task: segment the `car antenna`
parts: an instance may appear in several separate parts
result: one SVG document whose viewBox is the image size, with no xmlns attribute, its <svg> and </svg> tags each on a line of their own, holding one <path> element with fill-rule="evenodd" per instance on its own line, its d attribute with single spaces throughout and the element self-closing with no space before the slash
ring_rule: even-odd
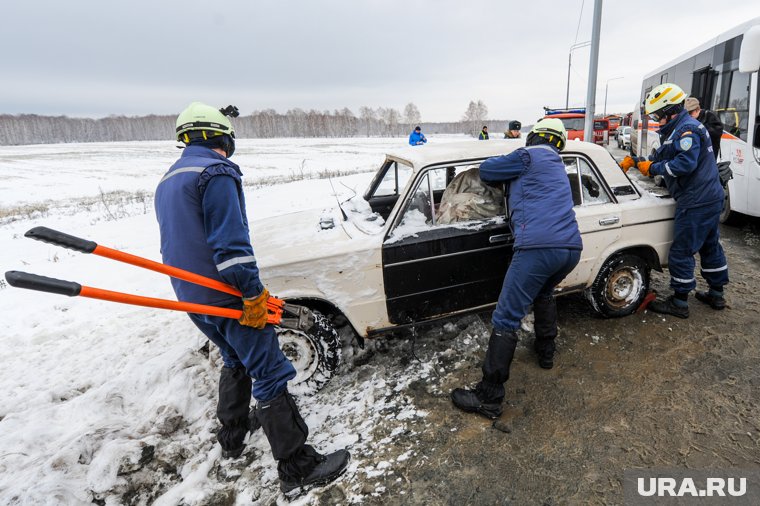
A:
<svg viewBox="0 0 760 506">
<path fill-rule="evenodd" d="M 331 177 L 328 176 L 328 180 L 330 184 L 333 191 L 333 195 L 334 195 L 338 204 L 338 206 L 344 220 L 344 221 L 348 221 L 348 219 L 347 215 L 343 209 L 342 208 L 340 200 L 339 200 L 332 181 Z"/>
<path fill-rule="evenodd" d="M 350 187 L 341 181 L 341 184 L 345 187 L 353 192 L 353 195 L 342 202 L 344 203 L 350 200 L 356 196 L 357 194 L 355 188 Z"/>
</svg>

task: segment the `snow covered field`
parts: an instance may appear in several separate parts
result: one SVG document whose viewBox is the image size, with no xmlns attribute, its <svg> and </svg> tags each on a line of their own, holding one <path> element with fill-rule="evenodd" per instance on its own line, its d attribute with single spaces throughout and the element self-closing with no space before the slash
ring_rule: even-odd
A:
<svg viewBox="0 0 760 506">
<path fill-rule="evenodd" d="M 218 362 L 197 351 L 205 341 L 186 316 L 178 313 L 13 289 L 0 281 L 0 386 L 0 504 L 206 504 L 210 503 L 271 504 L 278 496 L 275 467 L 261 430 L 253 435 L 243 458 L 220 465 L 220 449 L 214 437 Z M 167 277 L 92 255 L 85 255 L 22 237 L 27 229 L 42 225 L 159 261 L 158 229 L 151 204 L 154 186 L 179 153 L 172 142 L 133 142 L 0 147 L 0 263 L 4 271 L 18 270 L 151 297 L 174 298 Z M 354 458 L 348 472 L 330 492 L 335 502 L 356 502 L 384 491 L 367 484 L 414 453 L 412 441 L 409 452 L 382 458 L 383 438 L 414 437 L 406 423 L 426 417 L 403 393 L 408 384 L 431 373 L 431 365 L 412 364 L 388 378 L 382 364 L 351 368 L 351 358 L 360 351 L 348 348 L 345 370 L 320 393 L 300 401 L 315 446 L 327 452 L 348 445 Z M 302 209 L 331 207 L 335 202 L 335 193 L 363 192 L 386 151 L 405 145 L 406 139 L 358 139 L 300 139 L 240 140 L 233 160 L 243 168 L 250 221 Z M 305 505 L 319 500 L 314 491 L 297 502 Z M 434 139 L 430 143 L 463 139 L 454 136 Z"/>
</svg>

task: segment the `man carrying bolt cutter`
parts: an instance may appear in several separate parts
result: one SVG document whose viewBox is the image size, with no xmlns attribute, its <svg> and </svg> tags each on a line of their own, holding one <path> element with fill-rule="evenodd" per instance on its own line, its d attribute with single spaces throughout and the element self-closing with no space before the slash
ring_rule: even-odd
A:
<svg viewBox="0 0 760 506">
<path fill-rule="evenodd" d="M 242 293 L 243 299 L 175 278 L 171 280 L 178 300 L 239 309 L 243 312 L 241 320 L 189 313 L 192 321 L 220 350 L 224 363 L 220 377 L 217 415 L 222 425 L 217 435 L 225 457 L 237 458 L 244 451 L 244 439 L 248 431 L 248 414 L 251 395 L 257 400 L 256 416 L 267 437 L 278 465 L 281 491 L 287 496 L 295 496 L 313 486 L 331 481 L 339 476 L 347 467 L 350 456 L 345 449 L 323 456 L 306 443 L 308 429 L 287 389 L 287 382 L 296 376 L 295 370 L 280 350 L 274 326 L 267 324 L 267 301 L 270 295 L 261 282 L 250 238 L 242 184 L 242 173 L 237 165 L 229 160 L 235 149 L 234 130 L 229 117 L 238 117 L 237 107 L 229 106 L 220 110 L 196 101 L 178 116 L 176 127 L 177 140 L 186 144 L 182 155 L 159 182 L 155 196 L 155 207 L 161 235 L 161 251 L 164 263 L 232 285 Z"/>
</svg>

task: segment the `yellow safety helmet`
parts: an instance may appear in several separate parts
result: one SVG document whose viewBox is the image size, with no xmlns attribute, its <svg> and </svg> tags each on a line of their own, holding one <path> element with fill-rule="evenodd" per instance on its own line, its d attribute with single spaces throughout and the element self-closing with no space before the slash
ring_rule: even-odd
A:
<svg viewBox="0 0 760 506">
<path fill-rule="evenodd" d="M 220 109 L 198 102 L 192 102 L 185 110 L 181 112 L 176 121 L 176 130 L 177 140 L 186 144 L 193 142 L 203 142 L 214 139 L 224 150 L 229 158 L 235 150 L 235 132 L 229 117 L 235 117 L 240 116 L 237 107 L 231 105 Z"/>
<path fill-rule="evenodd" d="M 684 92 L 678 85 L 671 83 L 663 83 L 653 88 L 647 95 L 645 101 L 645 114 L 655 114 L 660 117 L 666 116 L 673 112 L 676 106 L 683 103 L 687 96 Z"/>
<path fill-rule="evenodd" d="M 557 118 L 543 118 L 536 123 L 527 136 L 526 142 L 529 146 L 533 137 L 536 136 L 543 138 L 547 143 L 557 147 L 560 151 L 564 149 L 567 141 L 567 133 L 563 122 Z"/>
</svg>

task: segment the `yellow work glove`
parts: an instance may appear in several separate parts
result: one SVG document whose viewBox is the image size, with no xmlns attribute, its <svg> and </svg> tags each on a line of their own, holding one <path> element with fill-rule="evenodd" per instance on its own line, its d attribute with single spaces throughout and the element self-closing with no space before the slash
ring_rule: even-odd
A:
<svg viewBox="0 0 760 506">
<path fill-rule="evenodd" d="M 649 172 L 650 167 L 652 163 L 651 161 L 648 161 L 644 160 L 646 161 L 641 161 L 637 163 L 637 167 L 641 174 L 647 177 L 650 175 Z"/>
<path fill-rule="evenodd" d="M 239 321 L 242 325 L 249 326 L 258 329 L 262 329 L 266 326 L 268 317 L 267 302 L 269 298 L 269 291 L 265 288 L 257 297 L 249 298 L 243 298 L 243 313 Z"/>
<path fill-rule="evenodd" d="M 622 170 L 627 173 L 628 170 L 633 167 L 636 166 L 636 161 L 630 156 L 626 156 L 621 162 L 619 165 Z"/>
</svg>

